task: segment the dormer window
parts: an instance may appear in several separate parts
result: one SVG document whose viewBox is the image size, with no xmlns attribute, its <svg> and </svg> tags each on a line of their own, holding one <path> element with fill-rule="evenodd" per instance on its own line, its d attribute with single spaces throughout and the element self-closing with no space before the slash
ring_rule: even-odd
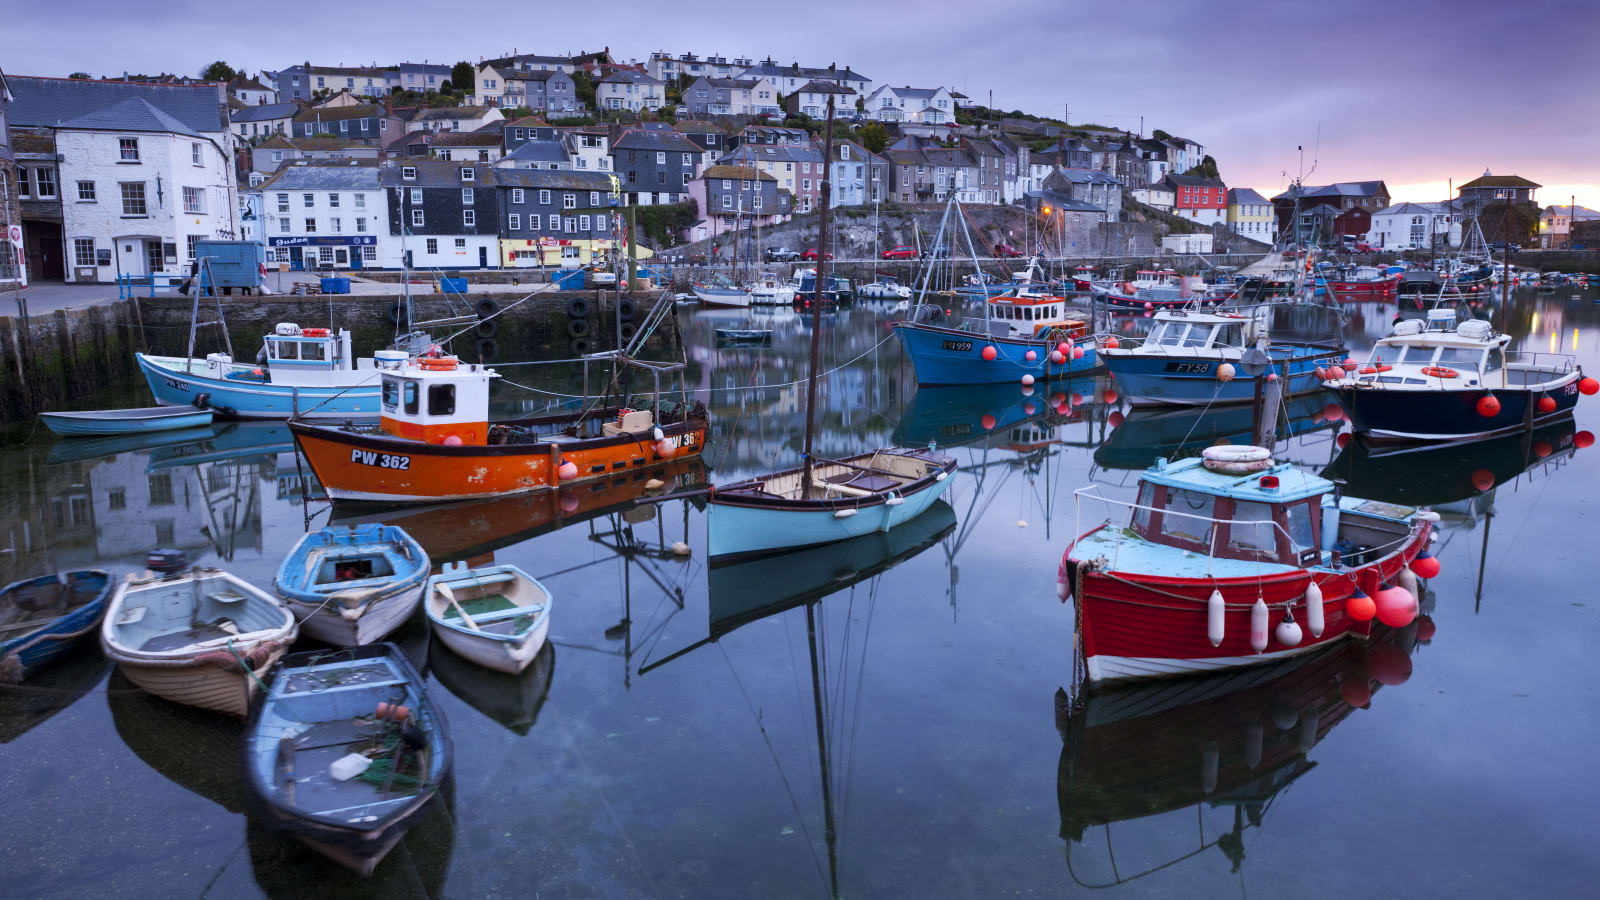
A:
<svg viewBox="0 0 1600 900">
<path fill-rule="evenodd" d="M 462 167 L 460 170 L 460 179 L 463 181 L 475 181 L 475 169 L 468 167 Z"/>
<path fill-rule="evenodd" d="M 403 180 L 415 180 L 416 176 L 416 168 L 407 166 L 402 168 L 402 176 Z"/>
</svg>

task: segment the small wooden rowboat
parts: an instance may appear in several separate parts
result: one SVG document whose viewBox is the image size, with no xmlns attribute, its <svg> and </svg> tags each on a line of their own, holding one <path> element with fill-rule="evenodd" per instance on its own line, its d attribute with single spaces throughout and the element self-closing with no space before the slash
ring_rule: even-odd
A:
<svg viewBox="0 0 1600 900">
<path fill-rule="evenodd" d="M 426 609 L 437 635 L 450 649 L 476 664 L 514 675 L 527 667 L 544 645 L 548 633 L 551 598 L 545 587 L 513 564 L 469 569 L 457 562 L 429 580 L 426 595 Z"/>
<path fill-rule="evenodd" d="M 430 566 L 429 558 L 421 545 L 400 528 L 373 523 L 337 527 L 331 526 L 304 535 L 281 564 L 274 585 L 308 636 L 339 646 L 355 646 L 381 640 L 412 615 L 421 598 Z"/>
<path fill-rule="evenodd" d="M 186 406 L 110 410 L 50 412 L 40 414 L 40 418 L 51 431 L 60 436 L 69 437 L 120 435 L 166 431 L 211 425 L 214 411 Z"/>
<path fill-rule="evenodd" d="M 18 683 L 66 654 L 76 640 L 98 626 L 111 590 L 111 577 L 103 570 L 80 570 L 58 575 L 52 574 L 12 583 L 0 591 L 0 683 Z"/>
<path fill-rule="evenodd" d="M 361 875 L 368 876 L 439 795 L 451 772 L 452 748 L 443 714 L 431 703 L 422 677 L 394 644 L 380 643 L 342 650 L 297 653 L 284 657 L 268 676 L 266 688 L 252 709 L 246 732 L 245 779 L 262 820 L 299 838 L 312 848 Z"/>
<path fill-rule="evenodd" d="M 106 656 L 118 664 L 135 685 L 174 702 L 245 716 L 257 681 L 283 654 L 299 633 L 295 618 L 278 599 L 219 569 L 198 567 L 188 571 L 165 575 L 147 572 L 118 584 L 101 628 L 101 643 Z"/>
</svg>

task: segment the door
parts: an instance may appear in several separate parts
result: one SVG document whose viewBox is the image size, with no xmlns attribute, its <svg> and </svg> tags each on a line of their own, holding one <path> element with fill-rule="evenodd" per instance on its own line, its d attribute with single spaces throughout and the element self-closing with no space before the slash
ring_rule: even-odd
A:
<svg viewBox="0 0 1600 900">
<path fill-rule="evenodd" d="M 288 251 L 291 269 L 297 271 L 303 270 L 305 266 L 301 247 L 290 247 Z"/>
<path fill-rule="evenodd" d="M 164 265 L 162 247 L 162 241 L 158 239 L 148 239 L 144 240 L 145 247 L 146 271 L 150 273 L 158 273 L 162 271 Z"/>
<path fill-rule="evenodd" d="M 25 254 L 32 278 L 63 280 L 65 275 L 61 224 L 53 222 L 33 221 L 26 224 Z"/>
<path fill-rule="evenodd" d="M 147 274 L 147 259 L 142 246 L 142 239 L 134 238 L 118 238 L 117 243 L 117 261 L 120 273 L 137 276 Z"/>
<path fill-rule="evenodd" d="M 479 262 L 478 264 L 480 268 L 487 268 L 489 264 L 488 261 L 488 247 L 480 245 L 479 250 Z"/>
</svg>

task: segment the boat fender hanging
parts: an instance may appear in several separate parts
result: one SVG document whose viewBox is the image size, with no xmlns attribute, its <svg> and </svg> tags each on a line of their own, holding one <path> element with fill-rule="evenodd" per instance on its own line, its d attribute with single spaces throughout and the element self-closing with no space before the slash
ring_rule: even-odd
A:
<svg viewBox="0 0 1600 900">
<path fill-rule="evenodd" d="M 1323 599 L 1319 586 L 1315 580 L 1311 580 L 1306 588 L 1304 599 L 1306 605 L 1307 627 L 1313 638 L 1321 638 L 1325 625 Z"/>
<path fill-rule="evenodd" d="M 1420 598 L 1419 586 L 1416 574 L 1408 567 L 1402 567 L 1396 577 L 1399 586 L 1411 594 L 1413 603 L 1417 602 Z"/>
<path fill-rule="evenodd" d="M 992 345 L 987 345 L 982 349 L 981 354 L 982 358 L 986 361 L 994 361 L 997 356 L 997 349 Z"/>
<path fill-rule="evenodd" d="M 1218 647 L 1225 637 L 1225 627 L 1226 605 L 1220 590 L 1213 590 L 1207 602 L 1207 637 L 1213 647 Z"/>
<path fill-rule="evenodd" d="M 665 436 L 663 431 L 658 425 L 652 428 L 652 436 L 653 440 L 658 441 L 664 440 Z"/>
<path fill-rule="evenodd" d="M 853 508 L 839 509 L 834 513 L 834 517 L 838 519 L 843 519 L 855 516 L 857 514 L 857 510 Z"/>
<path fill-rule="evenodd" d="M 1296 731 L 1296 747 L 1303 754 L 1309 753 L 1315 745 L 1319 729 L 1320 712 L 1317 704 L 1313 703 L 1300 713 Z"/>
<path fill-rule="evenodd" d="M 1217 788 L 1220 751 L 1215 741 L 1206 741 L 1201 748 L 1201 785 L 1204 795 L 1209 795 Z"/>
<path fill-rule="evenodd" d="M 1034 362 L 1037 358 L 1037 354 L 1035 350 L 1030 349 L 1025 352 L 1024 359 L 1029 362 Z"/>
<path fill-rule="evenodd" d="M 1549 413 L 1554 411 L 1557 405 L 1554 398 L 1547 396 L 1541 396 L 1537 402 L 1537 409 L 1542 413 Z"/>
<path fill-rule="evenodd" d="M 1285 647 L 1296 647 L 1301 643 L 1303 636 L 1301 627 L 1294 619 L 1291 610 L 1282 621 L 1277 625 L 1274 635 L 1277 641 Z"/>
<path fill-rule="evenodd" d="M 1264 727 L 1258 718 L 1247 722 L 1244 727 L 1243 758 L 1248 767 L 1252 770 L 1258 768 L 1262 760 L 1264 739 Z"/>
<path fill-rule="evenodd" d="M 1476 402 L 1476 410 L 1481 417 L 1488 418 L 1492 418 L 1498 415 L 1501 410 L 1501 405 L 1499 400 L 1492 394 L 1485 394 Z"/>
<path fill-rule="evenodd" d="M 1268 610 L 1263 598 L 1259 596 L 1251 608 L 1250 617 L 1250 643 L 1253 650 L 1258 653 L 1264 651 L 1268 645 Z"/>
<path fill-rule="evenodd" d="M 1430 579 L 1437 577 L 1442 568 L 1436 556 L 1424 548 L 1410 564 L 1410 568 L 1419 578 Z"/>
</svg>

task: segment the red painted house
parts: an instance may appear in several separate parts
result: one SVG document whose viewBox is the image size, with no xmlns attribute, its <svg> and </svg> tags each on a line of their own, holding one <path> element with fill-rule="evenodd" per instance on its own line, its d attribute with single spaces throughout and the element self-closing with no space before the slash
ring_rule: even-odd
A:
<svg viewBox="0 0 1600 900">
<path fill-rule="evenodd" d="M 1225 224 L 1227 203 L 1226 197 L 1227 189 L 1220 180 L 1190 175 L 1168 174 L 1162 182 L 1174 195 L 1174 214 L 1203 225 Z"/>
</svg>

